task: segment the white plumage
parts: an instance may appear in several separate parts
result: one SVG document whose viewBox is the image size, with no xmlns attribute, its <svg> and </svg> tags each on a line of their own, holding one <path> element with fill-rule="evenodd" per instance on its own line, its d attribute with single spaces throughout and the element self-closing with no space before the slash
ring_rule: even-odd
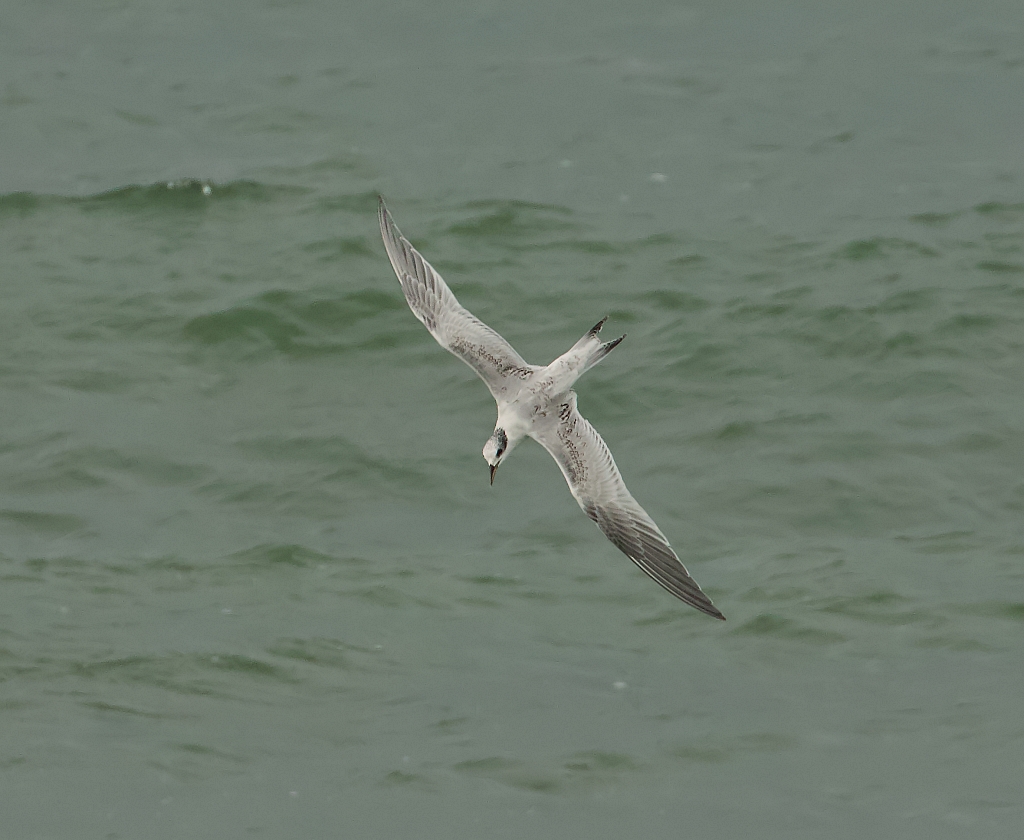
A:
<svg viewBox="0 0 1024 840">
<path fill-rule="evenodd" d="M 379 221 L 386 250 L 411 310 L 440 344 L 472 367 L 488 387 L 497 404 L 498 418 L 495 430 L 484 446 L 483 454 L 491 469 L 491 476 L 520 440 L 528 436 L 540 443 L 555 459 L 580 507 L 635 564 L 670 593 L 704 613 L 720 619 L 725 618 L 689 574 L 658 527 L 628 491 L 605 442 L 589 422 L 578 413 L 573 383 L 606 355 L 626 336 L 605 343 L 598 337 L 606 318 L 596 325 L 568 351 L 545 367 L 528 364 L 505 339 L 462 307 L 439 274 L 402 235 L 381 198 L 379 205 Z"/>
</svg>

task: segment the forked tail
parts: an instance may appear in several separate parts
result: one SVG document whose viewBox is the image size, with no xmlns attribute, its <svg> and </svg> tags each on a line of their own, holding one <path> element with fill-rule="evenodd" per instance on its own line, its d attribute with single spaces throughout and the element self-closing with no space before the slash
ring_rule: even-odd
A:
<svg viewBox="0 0 1024 840">
<path fill-rule="evenodd" d="M 625 334 L 611 341 L 603 342 L 598 336 L 604 324 L 608 319 L 608 315 L 601 320 L 571 348 L 570 353 L 578 352 L 582 357 L 582 365 L 578 373 L 581 375 L 598 363 L 625 338 Z"/>
</svg>

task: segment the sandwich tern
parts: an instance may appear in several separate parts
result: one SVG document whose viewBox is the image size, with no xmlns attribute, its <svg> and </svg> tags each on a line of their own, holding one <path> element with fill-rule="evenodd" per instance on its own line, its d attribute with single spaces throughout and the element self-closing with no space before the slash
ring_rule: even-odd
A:
<svg viewBox="0 0 1024 840">
<path fill-rule="evenodd" d="M 589 518 L 596 522 L 607 538 L 650 577 L 678 599 L 715 618 L 726 619 L 686 570 L 660 529 L 629 492 L 602 437 L 578 411 L 574 382 L 618 345 L 625 336 L 604 343 L 598 336 L 607 318 L 601 320 L 564 354 L 546 366 L 529 365 L 503 337 L 463 308 L 440 275 L 402 235 L 381 197 L 379 201 L 379 222 L 386 251 L 411 310 L 441 346 L 468 364 L 486 384 L 497 404 L 498 416 L 494 431 L 483 447 L 492 485 L 497 468 L 524 437 L 531 437 L 544 447 L 559 466 L 574 498 Z"/>
</svg>

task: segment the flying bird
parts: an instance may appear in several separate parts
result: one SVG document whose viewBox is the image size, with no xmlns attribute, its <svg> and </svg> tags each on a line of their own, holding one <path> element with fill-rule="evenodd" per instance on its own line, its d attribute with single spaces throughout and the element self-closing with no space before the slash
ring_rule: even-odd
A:
<svg viewBox="0 0 1024 840">
<path fill-rule="evenodd" d="M 598 322 L 572 348 L 545 367 L 528 364 L 504 338 L 463 308 L 440 275 L 402 235 L 380 197 L 379 222 L 386 251 L 411 310 L 441 346 L 468 364 L 485 383 L 497 403 L 497 423 L 483 450 L 493 484 L 495 472 L 524 437 L 533 437 L 554 458 L 580 508 L 599 526 L 607 538 L 658 584 L 679 599 L 714 618 L 726 619 L 686 570 L 660 529 L 629 492 L 603 439 L 577 409 L 577 394 L 571 389 L 577 379 L 614 349 L 625 336 L 605 342 L 598 336 L 608 317 Z"/>
</svg>

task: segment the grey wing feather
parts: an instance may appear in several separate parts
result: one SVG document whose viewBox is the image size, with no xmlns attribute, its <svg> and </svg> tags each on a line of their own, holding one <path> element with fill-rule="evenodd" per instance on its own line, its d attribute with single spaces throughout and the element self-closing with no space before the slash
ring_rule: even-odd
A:
<svg viewBox="0 0 1024 840">
<path fill-rule="evenodd" d="M 379 221 L 386 252 L 398 278 L 407 301 L 414 314 L 424 324 L 440 345 L 464 361 L 480 376 L 496 399 L 504 395 L 513 382 L 516 387 L 534 371 L 506 340 L 460 305 L 443 279 L 401 233 L 381 198 L 379 202 Z"/>
<path fill-rule="evenodd" d="M 665 589 L 684 602 L 715 618 L 725 618 L 690 575 L 659 528 L 628 491 L 611 454 L 601 436 L 577 410 L 575 394 L 571 392 L 561 407 L 558 422 L 533 435 L 558 463 L 573 495 L 588 517 L 595 521 L 606 536 L 642 570 Z"/>
</svg>

